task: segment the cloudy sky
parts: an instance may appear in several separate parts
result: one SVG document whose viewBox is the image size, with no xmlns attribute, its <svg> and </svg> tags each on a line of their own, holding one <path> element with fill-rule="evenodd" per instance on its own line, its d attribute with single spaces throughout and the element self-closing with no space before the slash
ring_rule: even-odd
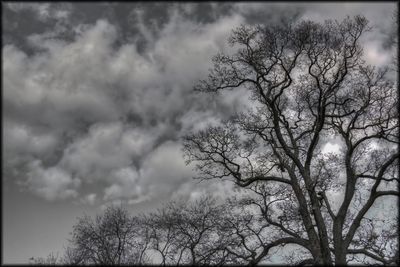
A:
<svg viewBox="0 0 400 267">
<path fill-rule="evenodd" d="M 341 20 L 347 15 L 364 14 L 374 28 L 365 38 L 365 59 L 373 65 L 384 65 L 392 61 L 393 51 L 388 45 L 390 34 L 395 31 L 392 15 L 397 6 L 394 2 L 364 3 L 239 3 L 65 3 L 2 2 L 2 53 L 3 155 L 3 263 L 26 263 L 31 256 L 45 256 L 52 251 L 61 253 L 77 216 L 99 213 L 105 205 L 122 202 L 132 213 L 153 210 L 173 197 L 194 198 L 206 192 L 213 194 L 229 194 L 232 189 L 230 183 L 214 182 L 210 183 L 194 181 L 192 167 L 185 165 L 181 150 L 181 137 L 187 133 L 224 118 L 246 106 L 248 102 L 242 91 L 229 92 L 218 96 L 195 93 L 191 90 L 198 80 L 205 77 L 211 65 L 211 56 L 221 51 L 229 53 L 231 49 L 226 41 L 232 29 L 241 24 L 276 23 L 286 19 L 298 20 L 307 19 L 322 21 L 329 18 Z"/>
</svg>

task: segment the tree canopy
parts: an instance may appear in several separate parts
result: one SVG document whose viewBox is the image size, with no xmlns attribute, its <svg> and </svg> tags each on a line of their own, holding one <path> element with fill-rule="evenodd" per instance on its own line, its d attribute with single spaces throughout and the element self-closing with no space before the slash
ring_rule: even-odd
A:
<svg viewBox="0 0 400 267">
<path fill-rule="evenodd" d="M 362 254 L 386 264 L 394 261 L 393 255 L 388 255 L 389 247 L 395 245 L 387 238 L 380 238 L 384 233 L 376 234 L 378 220 L 374 218 L 374 205 L 379 201 L 399 196 L 397 163 L 399 159 L 398 144 L 398 100 L 395 83 L 386 78 L 387 69 L 378 69 L 367 65 L 363 59 L 362 35 L 370 29 L 364 17 L 358 16 L 339 22 L 327 21 L 323 24 L 305 21 L 293 25 L 240 27 L 234 31 L 229 41 L 238 51 L 232 55 L 218 54 L 213 58 L 214 66 L 207 79 L 200 82 L 194 89 L 205 92 L 245 88 L 252 93 L 253 107 L 221 125 L 196 132 L 186 138 L 185 149 L 189 162 L 195 162 L 203 179 L 230 177 L 241 188 L 261 183 L 271 192 L 276 188 L 281 188 L 266 201 L 280 208 L 285 220 L 270 217 L 271 222 L 284 234 L 285 238 L 272 240 L 270 244 L 297 244 L 307 249 L 311 255 L 309 261 L 315 264 L 345 264 L 353 254 Z M 321 150 L 328 140 L 334 140 L 340 144 L 340 153 L 324 155 Z M 366 222 L 371 222 L 373 230 L 366 230 Z"/>
</svg>

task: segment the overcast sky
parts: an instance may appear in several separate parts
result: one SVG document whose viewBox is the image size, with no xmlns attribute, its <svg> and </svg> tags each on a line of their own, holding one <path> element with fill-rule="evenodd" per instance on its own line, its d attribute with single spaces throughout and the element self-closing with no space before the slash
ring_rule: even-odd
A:
<svg viewBox="0 0 400 267">
<path fill-rule="evenodd" d="M 363 14 L 374 28 L 365 38 L 365 59 L 373 65 L 385 65 L 392 61 L 393 49 L 388 48 L 389 34 L 395 30 L 392 15 L 397 6 L 394 2 L 326 3 L 196 3 L 64 3 L 2 2 L 3 24 L 2 34 L 3 118 L 3 263 L 26 263 L 31 256 L 45 256 L 52 251 L 61 253 L 77 216 L 99 213 L 105 205 L 122 201 L 132 213 L 152 210 L 174 197 L 195 198 L 204 193 L 229 195 L 232 189 L 231 183 L 194 181 L 192 167 L 185 165 L 181 150 L 181 137 L 190 131 L 204 127 L 207 123 L 228 117 L 249 103 L 241 90 L 218 96 L 195 93 L 191 89 L 199 79 L 205 78 L 211 65 L 211 57 L 219 51 L 230 52 L 230 48 L 226 41 L 232 29 L 241 24 L 277 23 L 288 18 L 294 20 L 309 19 L 319 21 L 330 18 L 341 20 L 347 15 Z"/>
</svg>

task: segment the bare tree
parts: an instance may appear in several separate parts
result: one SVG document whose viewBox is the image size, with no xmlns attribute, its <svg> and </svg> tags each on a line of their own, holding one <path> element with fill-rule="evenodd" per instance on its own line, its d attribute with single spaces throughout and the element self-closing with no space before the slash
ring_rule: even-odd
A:
<svg viewBox="0 0 400 267">
<path fill-rule="evenodd" d="M 160 265 L 164 266 L 172 263 L 175 259 L 176 249 L 177 249 L 174 241 L 175 235 L 175 219 L 172 215 L 169 208 L 165 206 L 165 208 L 158 211 L 158 213 L 151 213 L 142 217 L 141 224 L 143 228 L 147 229 L 150 235 L 150 243 L 149 249 L 155 251 L 157 256 L 161 257 Z"/>
<path fill-rule="evenodd" d="M 188 162 L 195 162 L 201 179 L 229 178 L 242 187 L 250 187 L 256 184 L 263 184 L 274 194 L 264 196 L 264 218 L 274 229 L 268 237 L 260 239 L 258 256 L 241 256 L 254 262 L 266 259 L 274 247 L 290 245 L 301 246 L 309 253 L 309 258 L 301 259 L 301 264 L 311 263 L 329 265 L 360 261 L 371 263 L 398 264 L 398 247 L 396 235 L 386 226 L 397 221 L 396 211 L 386 218 L 386 224 L 382 224 L 376 218 L 382 210 L 375 208 L 380 203 L 396 203 L 399 195 L 398 186 L 398 114 L 397 110 L 398 100 L 395 84 L 386 78 L 387 69 L 379 69 L 366 65 L 363 59 L 363 49 L 360 39 L 365 32 L 370 30 L 364 17 L 358 16 L 339 22 L 327 21 L 322 24 L 309 21 L 279 26 L 242 26 L 234 30 L 229 42 L 238 49 L 234 55 L 218 54 L 213 59 L 214 67 L 207 80 L 201 81 L 194 89 L 203 92 L 214 92 L 244 88 L 251 92 L 252 107 L 219 126 L 210 127 L 187 136 L 184 149 Z M 322 153 L 327 140 L 334 140 L 341 149 L 336 153 Z M 243 241 L 242 248 L 246 249 Z"/>
<path fill-rule="evenodd" d="M 192 203 L 187 203 L 180 201 L 170 203 L 156 213 L 152 213 L 148 215 L 146 221 L 152 232 L 152 248 L 160 254 L 162 259 L 161 265 L 180 265 L 184 264 L 199 265 L 220 265 L 229 262 L 228 252 L 224 249 L 226 248 L 224 234 L 220 229 L 220 222 L 225 210 L 223 205 L 216 205 L 215 199 L 206 196 Z"/>
<path fill-rule="evenodd" d="M 204 196 L 195 202 L 172 201 L 156 212 L 130 217 L 125 209 L 112 207 L 107 208 L 103 214 L 97 215 L 94 220 L 88 216 L 78 219 L 78 223 L 74 226 L 73 237 L 65 251 L 63 258 L 58 259 L 53 257 L 46 259 L 38 258 L 33 262 L 42 264 L 55 263 L 74 265 L 90 265 L 153 264 L 158 262 L 162 265 L 213 265 L 236 264 L 242 261 L 228 248 L 234 241 L 231 228 L 226 227 L 227 220 L 223 219 L 229 214 L 234 217 L 233 212 L 229 212 L 229 208 L 237 205 L 217 204 L 216 200 L 209 196 Z"/>
<path fill-rule="evenodd" d="M 143 253 L 149 241 L 135 218 L 131 218 L 128 214 L 126 210 L 121 207 L 108 207 L 103 214 L 96 216 L 95 220 L 88 216 L 79 219 L 77 224 L 73 228 L 72 238 L 70 241 L 70 246 L 66 249 L 65 258 L 65 262 L 69 264 L 94 264 L 109 265 L 132 264 L 141 264 L 147 262 Z"/>
</svg>

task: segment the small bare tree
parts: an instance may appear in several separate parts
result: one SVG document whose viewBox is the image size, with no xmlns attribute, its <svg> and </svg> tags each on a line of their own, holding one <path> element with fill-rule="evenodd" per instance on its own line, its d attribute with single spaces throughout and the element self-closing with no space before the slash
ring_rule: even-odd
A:
<svg viewBox="0 0 400 267">
<path fill-rule="evenodd" d="M 152 230 L 152 248 L 158 252 L 161 256 L 162 260 L 161 264 L 166 265 L 170 264 L 177 265 L 187 264 L 198 265 L 219 265 L 226 263 L 228 254 L 225 249 L 225 242 L 223 233 L 220 229 L 220 224 L 224 209 L 222 205 L 217 205 L 214 199 L 208 197 L 204 197 L 192 203 L 179 202 L 172 202 L 156 213 L 149 214 L 146 221 L 148 225 Z"/>
<path fill-rule="evenodd" d="M 109 265 L 132 264 L 140 264 L 145 263 L 145 258 L 142 253 L 148 243 L 146 236 L 135 218 L 131 218 L 128 214 L 126 210 L 121 207 L 108 207 L 103 214 L 96 216 L 95 220 L 88 216 L 79 219 L 77 224 L 73 228 L 72 238 L 70 241 L 70 246 L 66 249 L 65 262 L 69 264 L 94 264 Z"/>
<path fill-rule="evenodd" d="M 142 216 L 141 223 L 142 227 L 148 230 L 150 241 L 149 246 L 149 250 L 155 251 L 156 255 L 162 258 L 160 264 L 164 266 L 174 261 L 175 256 L 177 249 L 175 243 L 175 219 L 170 212 L 168 207 L 160 210 L 156 213 L 152 213 Z"/>
<path fill-rule="evenodd" d="M 265 185 L 275 195 L 264 198 L 265 220 L 276 229 L 267 237 L 259 240 L 260 252 L 257 257 L 266 258 L 273 247 L 291 244 L 303 247 L 311 256 L 307 259 L 301 259 L 303 263 L 330 265 L 361 261 L 371 263 L 398 264 L 398 247 L 396 235 L 387 225 L 397 222 L 397 212 L 390 212 L 384 225 L 376 217 L 384 212 L 376 208 L 379 202 L 386 204 L 395 203 L 399 197 L 397 164 L 399 160 L 398 143 L 398 98 L 395 84 L 386 78 L 387 69 L 379 69 L 366 65 L 363 59 L 362 36 L 369 29 L 365 17 L 357 16 L 340 22 L 327 21 L 323 24 L 306 21 L 295 24 L 276 26 L 242 26 L 234 30 L 229 42 L 238 49 L 234 55 L 218 54 L 213 59 L 214 67 L 207 80 L 201 81 L 194 89 L 203 92 L 215 92 L 245 88 L 250 92 L 253 105 L 247 110 L 219 126 L 213 126 L 187 136 L 184 147 L 188 162 L 195 162 L 201 179 L 229 178 L 242 187 L 249 187 L 256 183 Z M 337 153 L 323 153 L 323 149 L 328 140 L 333 140 L 341 147 Z M 257 260 L 250 250 L 241 254 L 244 259 Z"/>
</svg>

